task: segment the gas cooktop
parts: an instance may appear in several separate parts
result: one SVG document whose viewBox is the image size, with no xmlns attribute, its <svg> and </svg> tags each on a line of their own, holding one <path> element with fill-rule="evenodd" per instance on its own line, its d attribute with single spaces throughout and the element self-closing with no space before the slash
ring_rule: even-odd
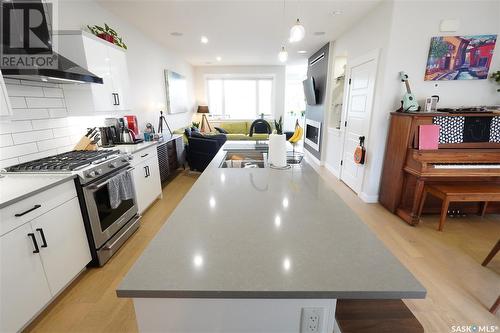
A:
<svg viewBox="0 0 500 333">
<path fill-rule="evenodd" d="M 119 154 L 119 150 L 101 150 L 99 151 L 72 151 L 39 159 L 32 161 L 12 166 L 6 168 L 5 171 L 10 172 L 68 172 L 80 170 L 90 165 L 94 162 L 103 160 Z"/>
</svg>

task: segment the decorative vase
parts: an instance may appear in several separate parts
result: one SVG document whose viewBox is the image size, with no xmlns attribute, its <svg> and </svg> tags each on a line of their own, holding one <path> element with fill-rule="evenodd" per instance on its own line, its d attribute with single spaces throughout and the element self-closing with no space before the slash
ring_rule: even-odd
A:
<svg viewBox="0 0 500 333">
<path fill-rule="evenodd" d="M 269 149 L 268 162 L 276 167 L 286 167 L 287 163 L 286 154 L 286 138 L 285 134 L 269 134 Z"/>
</svg>

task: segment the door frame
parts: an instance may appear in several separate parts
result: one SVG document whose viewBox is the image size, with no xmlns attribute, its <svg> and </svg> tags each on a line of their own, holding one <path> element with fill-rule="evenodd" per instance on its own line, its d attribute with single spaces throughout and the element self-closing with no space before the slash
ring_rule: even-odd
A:
<svg viewBox="0 0 500 333">
<path fill-rule="evenodd" d="M 351 60 L 347 57 L 346 69 L 345 73 L 346 77 L 344 89 L 345 93 L 343 103 L 344 106 L 342 111 L 341 122 L 345 126 L 341 126 L 341 153 L 340 157 L 342 162 L 343 160 L 346 142 L 346 128 L 345 123 L 347 119 L 347 115 L 350 99 L 351 89 L 350 91 L 351 68 L 373 60 L 375 68 L 375 78 L 373 84 L 374 85 L 373 94 L 370 105 L 370 111 L 367 116 L 364 126 L 365 140 L 364 145 L 368 153 L 369 151 L 369 147 L 370 129 L 372 116 L 374 105 L 379 65 L 380 48 L 377 48 Z M 362 167 L 362 172 L 359 191 L 357 192 L 353 189 L 359 197 L 362 192 L 366 168 L 366 163 Z M 342 163 L 339 168 L 339 174 L 338 178 L 342 181 L 342 174 L 344 166 Z M 370 162 L 369 157 L 366 162 Z"/>
</svg>

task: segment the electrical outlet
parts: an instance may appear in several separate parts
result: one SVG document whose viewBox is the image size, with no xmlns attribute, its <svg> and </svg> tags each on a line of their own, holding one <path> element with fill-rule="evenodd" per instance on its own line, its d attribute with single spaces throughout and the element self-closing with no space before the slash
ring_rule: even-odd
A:
<svg viewBox="0 0 500 333">
<path fill-rule="evenodd" d="M 311 307 L 309 308 L 302 308 L 301 315 L 301 326 L 300 333 L 318 333 L 322 332 L 323 327 L 324 312 L 324 308 L 320 307 Z"/>
</svg>

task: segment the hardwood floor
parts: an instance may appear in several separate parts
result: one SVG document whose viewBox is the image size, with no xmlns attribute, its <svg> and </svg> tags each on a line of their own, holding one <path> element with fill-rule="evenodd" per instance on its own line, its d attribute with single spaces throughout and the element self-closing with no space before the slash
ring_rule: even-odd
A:
<svg viewBox="0 0 500 333">
<path fill-rule="evenodd" d="M 473 216 L 456 219 L 449 219 L 444 232 L 436 231 L 439 216 L 423 216 L 423 221 L 416 227 L 411 227 L 378 204 L 365 204 L 349 189 L 323 168 L 318 168 L 319 173 L 374 232 L 394 254 L 416 277 L 429 290 L 425 300 L 405 300 L 406 304 L 419 320 L 427 332 L 451 332 L 451 325 L 500 325 L 500 314 L 494 315 L 487 311 L 500 293 L 500 255 L 494 258 L 487 267 L 482 267 L 481 263 L 500 236 L 500 215 L 488 215 L 484 218 Z M 25 330 L 31 332 L 137 332 L 133 307 L 131 300 L 116 298 L 115 288 L 195 181 L 198 175 L 182 172 L 163 191 L 163 198 L 155 203 L 144 215 L 141 227 L 119 252 L 103 268 L 87 270 L 48 308 Z"/>
</svg>

